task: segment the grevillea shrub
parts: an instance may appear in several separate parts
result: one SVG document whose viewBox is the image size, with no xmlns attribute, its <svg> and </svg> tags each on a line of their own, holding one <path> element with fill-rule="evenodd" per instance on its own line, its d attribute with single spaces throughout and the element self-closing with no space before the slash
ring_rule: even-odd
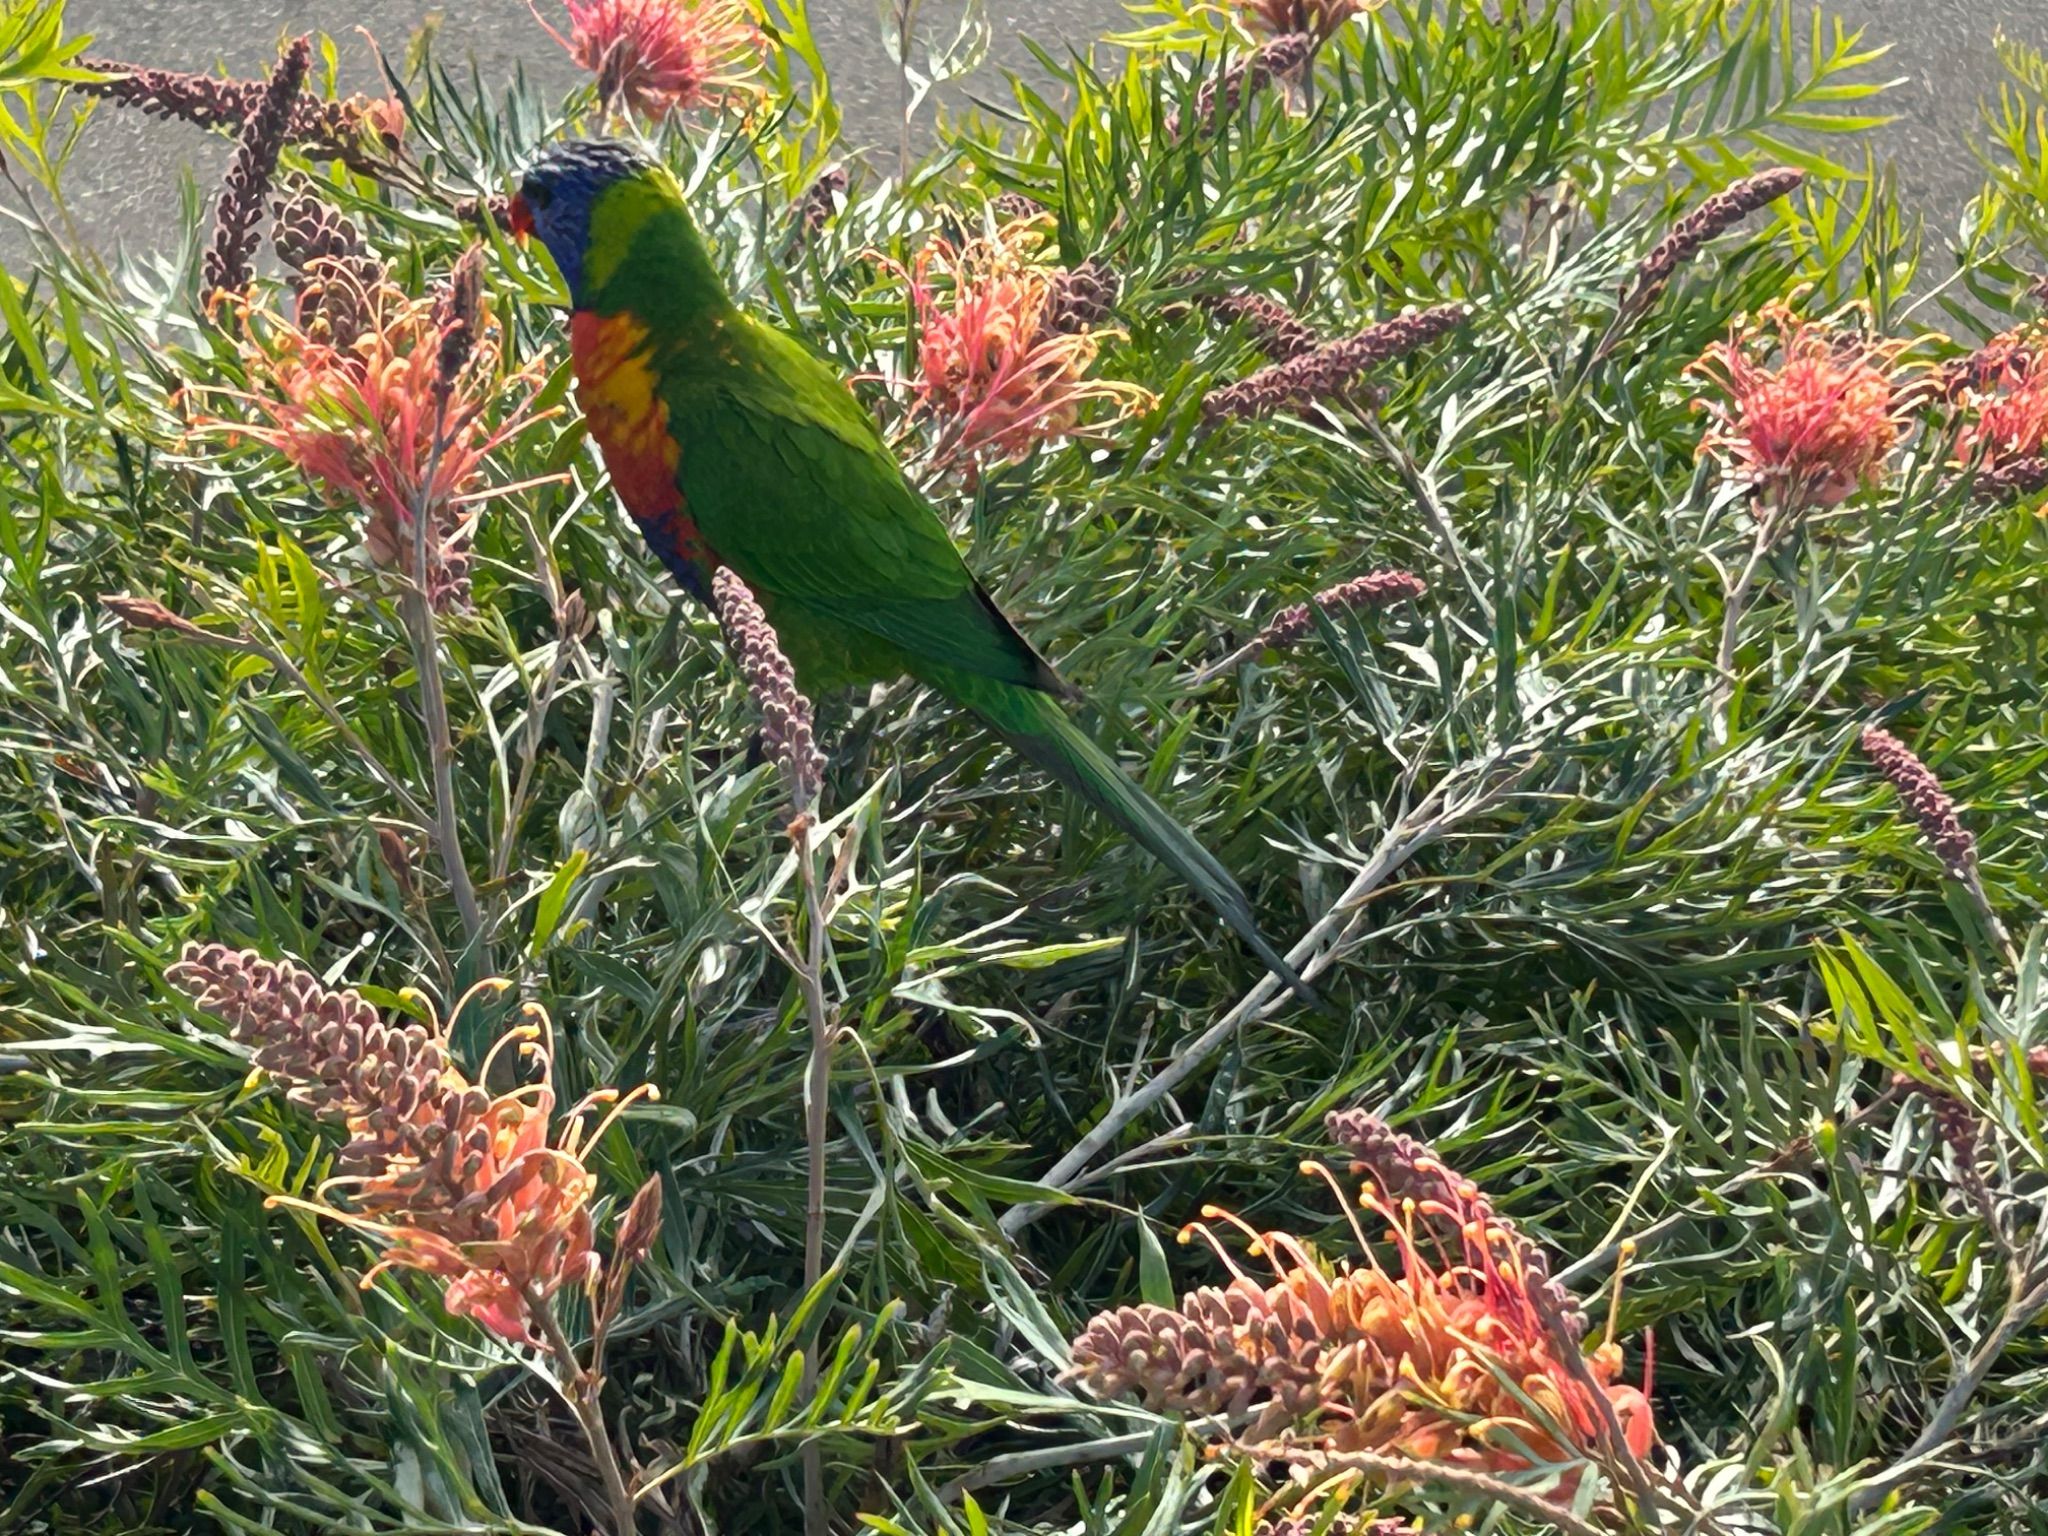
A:
<svg viewBox="0 0 2048 1536">
<path fill-rule="evenodd" d="M 978 46 L 961 7 L 890 5 L 892 32 L 915 125 L 846 124 L 804 0 L 533 0 L 533 74 L 474 72 L 437 38 L 293 39 L 235 78 L 203 46 L 139 61 L 79 34 L 55 4 L 0 0 L 0 765 L 0 1530 L 959 1536 L 1371 1536 L 1454 1531 L 1861 1536 L 2029 1531 L 2048 1472 L 2043 769 L 2048 385 L 2040 57 L 2002 41 L 1978 197 L 1937 243 L 1864 154 L 1894 62 L 1788 1 L 1163 0 L 949 117 L 926 99 Z M 990 594 L 1072 689 L 1078 721 L 1233 873 L 1317 1003 L 1281 985 L 1155 862 L 919 687 L 833 688 L 776 629 L 789 582 L 718 566 L 689 597 L 647 555 L 584 425 L 559 271 L 513 228 L 520 171 L 545 143 L 625 135 L 676 171 L 731 289 L 839 373 Z M 174 156 L 215 138 L 227 170 L 119 253 L 82 246 L 78 176 L 125 116 Z M 649 423 L 641 464 L 715 470 L 751 445 L 678 437 L 632 392 L 668 363 L 589 319 L 615 363 L 595 406 Z M 804 510 L 814 531 L 872 517 L 853 491 Z M 836 556 L 792 540 L 791 565 L 829 599 Z"/>
</svg>

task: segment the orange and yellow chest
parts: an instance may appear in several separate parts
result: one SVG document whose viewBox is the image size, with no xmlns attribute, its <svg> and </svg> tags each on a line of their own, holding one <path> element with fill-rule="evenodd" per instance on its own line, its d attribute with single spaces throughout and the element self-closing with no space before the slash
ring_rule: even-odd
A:
<svg viewBox="0 0 2048 1536">
<path fill-rule="evenodd" d="M 669 413 L 659 391 L 647 328 L 632 316 L 576 311 L 570 321 L 571 353 L 579 403 L 623 506 L 641 527 L 653 551 L 681 575 L 685 564 L 692 568 L 684 579 L 707 573 L 717 563 L 689 517 L 678 479 L 682 450 L 670 428 Z"/>
</svg>

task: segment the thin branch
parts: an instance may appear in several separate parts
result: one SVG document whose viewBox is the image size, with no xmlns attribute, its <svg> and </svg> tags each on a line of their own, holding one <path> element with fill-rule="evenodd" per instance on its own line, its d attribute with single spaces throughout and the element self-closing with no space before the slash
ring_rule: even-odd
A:
<svg viewBox="0 0 2048 1536">
<path fill-rule="evenodd" d="M 2048 1306 L 2048 1270 L 2037 1261 L 2025 1287 L 2014 1291 L 1996 1328 L 1988 1335 L 1951 1384 L 1921 1432 L 1889 1468 L 1859 1488 L 1848 1504 L 1851 1516 L 1865 1514 L 1895 1488 L 1912 1478 L 1926 1461 L 1946 1445 L 1955 1432 L 1969 1406 L 2006 1349 Z"/>
<path fill-rule="evenodd" d="M 1602 1528 L 1581 1518 L 1541 1494 L 1476 1471 L 1427 1460 L 1363 1451 L 1339 1452 L 1260 1444 L 1232 1447 L 1248 1456 L 1339 1476 L 1349 1473 L 1362 1473 L 1388 1481 L 1430 1484 L 1495 1501 L 1572 1536 L 1608 1536 Z"/>
<path fill-rule="evenodd" d="M 1305 980 L 1314 980 L 1360 939 L 1352 925 L 1371 896 L 1418 852 L 1436 842 L 1458 822 L 1498 802 L 1527 769 L 1520 765 L 1461 805 L 1449 804 L 1450 778 L 1441 783 L 1386 833 L 1375 851 L 1330 909 L 1289 951 L 1286 958 Z M 1141 1087 L 1118 1098 L 1101 1120 L 1037 1182 L 1062 1193 L 1082 1182 L 1094 1160 L 1133 1122 L 1196 1072 L 1248 1022 L 1267 1017 L 1280 1004 L 1283 984 L 1270 972 L 1262 976 L 1236 1005 L 1192 1041 L 1178 1048 L 1175 1058 Z M 1013 1206 L 1000 1220 L 1001 1231 L 1013 1238 L 1053 1207 L 1048 1203 Z M 1478 767 L 1483 779 L 1501 764 L 1496 757 Z"/>
<path fill-rule="evenodd" d="M 806 929 L 802 963 L 794 969 L 809 1025 L 809 1055 L 805 1092 L 807 1175 L 804 1236 L 804 1286 L 807 1295 L 817 1286 L 824 1272 L 827 1116 L 835 1022 L 823 987 L 828 926 L 818 875 L 814 821 L 808 814 L 800 814 L 791 829 L 804 908 Z M 821 1451 L 813 1438 L 802 1447 L 805 1536 L 828 1536 Z M 807 1404 L 815 1397 L 819 1349 L 814 1346 L 804 1351 L 800 1393 Z"/>
<path fill-rule="evenodd" d="M 529 1287 L 527 1299 L 530 1312 L 540 1320 L 546 1345 L 561 1378 L 555 1385 L 576 1415 L 604 1483 L 615 1536 L 633 1536 L 635 1525 L 635 1501 L 601 1412 L 601 1378 L 584 1368 L 557 1317 L 551 1301 Z"/>
</svg>

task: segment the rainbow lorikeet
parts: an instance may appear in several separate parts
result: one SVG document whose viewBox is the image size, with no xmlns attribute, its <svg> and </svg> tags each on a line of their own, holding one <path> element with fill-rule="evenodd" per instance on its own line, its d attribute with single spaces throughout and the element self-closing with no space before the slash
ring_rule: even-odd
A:
<svg viewBox="0 0 2048 1536">
<path fill-rule="evenodd" d="M 621 500 L 657 556 L 693 596 L 707 601 L 714 571 L 729 565 L 759 599 L 806 692 L 909 675 L 974 713 L 1023 756 L 1055 776 L 1188 882 L 1277 975 L 1305 993 L 1304 985 L 1257 928 L 1247 897 L 1230 873 L 1079 728 L 1062 703 L 1072 692 L 973 578 L 933 505 L 906 478 L 868 413 L 836 373 L 789 336 L 734 305 L 673 176 L 645 154 L 619 141 L 594 140 L 550 146 L 526 169 L 508 216 L 515 234 L 538 236 L 559 269 L 571 296 L 570 344 L 579 402 Z"/>
</svg>

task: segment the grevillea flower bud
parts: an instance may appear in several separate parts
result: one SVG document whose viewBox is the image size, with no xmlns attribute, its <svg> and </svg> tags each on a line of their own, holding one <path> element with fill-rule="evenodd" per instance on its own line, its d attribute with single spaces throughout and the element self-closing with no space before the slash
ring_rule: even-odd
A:
<svg viewBox="0 0 2048 1536">
<path fill-rule="evenodd" d="M 846 192 L 850 184 L 848 173 L 842 168 L 833 168 L 823 173 L 814 180 L 795 204 L 792 211 L 793 237 L 798 250 L 804 248 L 820 234 L 837 210 L 839 198 Z"/>
<path fill-rule="evenodd" d="M 1204 83 L 1197 93 L 1194 105 L 1195 132 L 1209 133 L 1237 112 L 1242 101 L 1277 79 L 1291 79 L 1305 67 L 1315 52 L 1315 40 L 1304 33 L 1296 33 L 1277 38 L 1263 45 L 1251 58 L 1229 66 L 1219 78 Z M 1176 113 L 1166 120 L 1168 137 L 1180 137 L 1182 122 Z"/>
<path fill-rule="evenodd" d="M 1979 1210 L 1991 1209 L 1991 1194 L 1978 1163 L 1982 1128 L 1977 1116 L 1963 1099 L 1945 1091 L 1929 1090 L 1928 1095 L 1936 1132 L 1948 1146 L 1956 1168 L 1958 1186 Z"/>
<path fill-rule="evenodd" d="M 2017 502 L 2048 488 L 2048 458 L 2028 457 L 2011 461 L 1977 476 L 1974 485 L 1975 494 L 1981 501 Z"/>
<path fill-rule="evenodd" d="M 456 218 L 463 222 L 480 226 L 488 223 L 502 229 L 508 226 L 510 205 L 510 198 L 502 193 L 480 197 L 466 197 L 458 200 L 452 210 Z"/>
<path fill-rule="evenodd" d="M 310 42 L 302 36 L 287 45 L 268 82 L 260 102 L 243 125 L 217 210 L 213 237 L 203 265 L 204 284 L 209 304 L 219 294 L 243 291 L 250 278 L 250 261 L 257 244 L 257 225 L 310 63 Z"/>
<path fill-rule="evenodd" d="M 1454 330 L 1466 317 L 1465 305 L 1452 303 L 1412 312 L 1380 322 L 1348 338 L 1326 344 L 1306 354 L 1259 371 L 1234 384 L 1212 391 L 1203 401 L 1204 416 L 1212 422 L 1229 419 L 1252 420 L 1294 405 L 1333 398 L 1366 370 L 1411 353 Z"/>
<path fill-rule="evenodd" d="M 1975 838 L 1961 823 L 1953 801 L 1924 762 L 1896 736 L 1874 724 L 1865 727 L 1859 740 L 1864 754 L 1894 786 L 1927 843 L 1952 877 L 1968 880 L 1974 873 L 1978 862 Z"/>
<path fill-rule="evenodd" d="M 646 1258 L 659 1234 L 663 1200 L 661 1177 L 657 1174 L 647 1179 L 636 1193 L 618 1227 L 614 1245 L 615 1258 L 622 1265 L 636 1265 Z"/>
<path fill-rule="evenodd" d="M 1109 318 L 1120 292 L 1121 283 L 1109 266 L 1098 259 L 1091 258 L 1076 266 L 1060 270 L 1050 278 L 1040 318 L 1040 325 L 1046 333 L 1071 334 L 1093 329 Z"/>
<path fill-rule="evenodd" d="M 118 594 L 105 594 L 99 600 L 102 607 L 112 614 L 128 629 L 145 632 L 167 632 L 201 640 L 218 639 L 196 625 L 171 611 L 156 599 Z"/>
<path fill-rule="evenodd" d="M 1194 302 L 1223 323 L 1242 325 L 1254 337 L 1263 352 L 1276 363 L 1289 361 L 1314 350 L 1320 342 L 1316 331 L 1276 299 L 1241 289 L 1226 293 L 1198 295 Z"/>
<path fill-rule="evenodd" d="M 1392 1182 L 1373 1176 L 1353 1201 L 1320 1162 L 1302 1166 L 1345 1199 L 1357 1253 L 1332 1261 L 1287 1231 L 1260 1231 L 1223 1209 L 1206 1206 L 1180 1239 L 1207 1243 L 1230 1272 L 1230 1284 L 1189 1292 L 1176 1307 L 1125 1307 L 1098 1314 L 1072 1343 L 1069 1377 L 1102 1397 L 1133 1393 L 1155 1412 L 1225 1417 L 1233 1440 L 1255 1457 L 1278 1449 L 1396 1456 L 1503 1475 L 1545 1466 L 1565 1470 L 1616 1439 L 1638 1457 L 1655 1442 L 1650 1405 L 1643 1391 L 1618 1383 L 1623 1351 L 1610 1338 L 1589 1351 L 1560 1319 L 1572 1309 L 1533 1245 L 1497 1214 L 1477 1186 L 1445 1167 L 1426 1147 L 1357 1112 L 1333 1119 L 1362 1149 Z M 1222 1241 L 1228 1227 L 1242 1234 L 1261 1274 L 1241 1266 Z M 1399 1264 L 1384 1264 L 1358 1212 L 1376 1217 Z M 1576 1475 L 1564 1470 L 1548 1497 L 1571 1499 Z M 1293 1536 L 1294 1528 L 1276 1522 L 1267 1536 Z"/>
<path fill-rule="evenodd" d="M 341 1176 L 324 1183 L 312 1201 L 276 1196 L 273 1200 L 360 1228 L 388 1244 L 383 1259 L 362 1278 L 367 1288 L 385 1268 L 415 1268 L 443 1280 L 445 1306 L 514 1341 L 532 1342 L 540 1332 L 540 1308 L 565 1285 L 597 1286 L 601 1273 L 588 1206 L 597 1183 L 581 1159 L 628 1101 L 652 1090 L 598 1091 L 556 1123 L 550 1073 L 550 1027 L 544 1012 L 529 1004 L 491 1054 L 510 1047 L 540 1079 L 498 1096 L 468 1082 L 449 1060 L 440 1024 L 391 1027 L 354 991 L 334 991 L 297 965 L 214 946 L 190 946 L 167 974 L 172 982 L 229 1023 L 237 1040 L 254 1047 L 257 1065 L 296 1103 L 344 1124 L 351 1138 L 338 1155 Z M 621 1238 L 650 1242 L 660 1198 L 641 1192 Z M 585 1118 L 606 1103 L 613 1112 L 593 1128 Z M 336 1188 L 347 1189 L 346 1209 L 327 1202 Z"/>
<path fill-rule="evenodd" d="M 470 245 L 457 261 L 437 301 L 434 320 L 440 336 L 436 364 L 436 391 L 444 400 L 453 391 L 476 350 L 483 314 L 483 246 Z"/>
<path fill-rule="evenodd" d="M 1325 1123 L 1327 1135 L 1352 1155 L 1352 1172 L 1368 1175 L 1388 1201 L 1441 1211 L 1463 1209 L 1491 1227 L 1515 1248 L 1528 1281 L 1529 1301 L 1547 1326 L 1573 1339 L 1583 1336 L 1586 1321 L 1577 1300 L 1550 1276 L 1547 1256 L 1518 1231 L 1513 1222 L 1495 1212 L 1488 1198 L 1474 1183 L 1451 1170 L 1427 1143 L 1394 1130 L 1382 1119 L 1358 1108 L 1328 1113 Z"/>
<path fill-rule="evenodd" d="M 1371 8 L 1378 0 L 1230 0 L 1235 8 L 1246 15 L 1255 26 L 1271 36 L 1306 32 L 1320 44 L 1350 20 Z"/>
<path fill-rule="evenodd" d="M 1661 294 L 1674 274 L 1712 241 L 1744 218 L 1798 188 L 1806 174 L 1797 168 L 1773 167 L 1740 180 L 1706 200 L 1673 227 L 1636 269 L 1624 292 L 1621 309 L 1624 314 L 1644 310 Z"/>
<path fill-rule="evenodd" d="M 800 816 L 810 811 L 822 787 L 824 759 L 815 743 L 810 702 L 798 690 L 794 673 L 764 612 L 742 579 L 728 567 L 720 567 L 713 579 L 713 602 L 761 719 L 764 744 L 784 777 L 795 813 Z"/>
<path fill-rule="evenodd" d="M 257 1067 L 278 1080 L 291 1101 L 323 1118 L 373 1125 L 390 1140 L 392 1151 L 418 1159 L 431 1153 L 451 1068 L 441 1041 L 416 1022 L 393 1028 L 356 991 L 330 989 L 303 967 L 216 945 L 189 945 L 167 972 L 168 980 L 230 1025 L 233 1039 L 253 1050 Z M 345 1151 L 344 1166 L 357 1170 Z"/>
<path fill-rule="evenodd" d="M 292 272 L 296 299 L 295 322 L 306 333 L 345 348 L 358 339 L 371 320 L 372 295 L 391 281 L 385 265 L 368 248 L 359 230 L 348 218 L 303 188 L 278 203 L 271 237 L 278 256 Z"/>
<path fill-rule="evenodd" d="M 1037 199 L 1025 193 L 1014 191 L 1007 191 L 1000 194 L 993 200 L 991 205 L 998 218 L 1004 221 L 1013 221 L 1035 218 L 1048 213 L 1046 206 Z"/>
</svg>

